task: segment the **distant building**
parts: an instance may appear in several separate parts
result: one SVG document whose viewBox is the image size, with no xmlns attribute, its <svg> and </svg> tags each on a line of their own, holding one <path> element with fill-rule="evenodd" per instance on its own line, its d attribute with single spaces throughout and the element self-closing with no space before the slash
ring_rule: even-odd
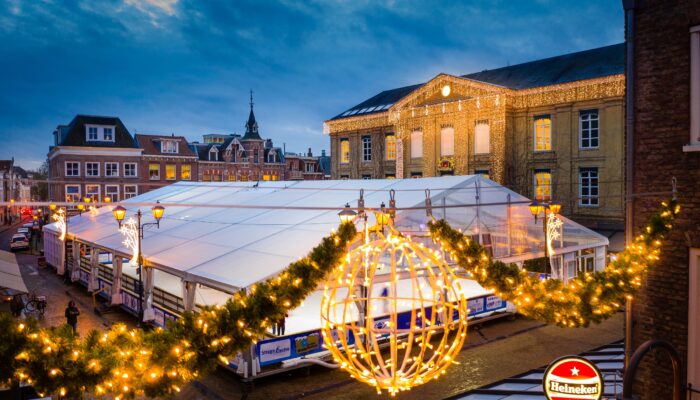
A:
<svg viewBox="0 0 700 400">
<path fill-rule="evenodd" d="M 243 136 L 234 134 L 228 135 L 217 135 L 209 134 L 204 136 L 204 143 L 193 143 L 191 147 L 198 157 L 198 163 L 199 181 L 246 181 L 269 180 L 284 180 L 285 166 L 284 155 L 280 147 L 274 147 L 271 139 L 264 139 L 260 136 L 257 122 L 254 114 L 252 97 L 251 93 L 249 118 L 245 125 L 246 130 Z"/>
<path fill-rule="evenodd" d="M 164 186 L 176 181 L 182 181 L 197 180 L 198 174 L 198 156 L 190 147 L 186 139 L 182 136 L 166 135 L 156 135 L 136 134 L 135 138 L 138 146 L 143 150 L 139 174 L 147 181 L 149 190 Z M 112 197 L 112 201 L 118 200 Z"/>
<path fill-rule="evenodd" d="M 520 193 L 541 201 L 562 203 L 562 213 L 596 229 L 622 230 L 624 213 L 623 175 L 623 109 L 625 88 L 623 44 L 609 46 L 461 76 L 440 74 L 426 83 L 383 91 L 325 122 L 324 131 L 330 134 L 333 179 L 411 178 L 447 175 L 481 174 Z"/>
<path fill-rule="evenodd" d="M 32 201 L 31 194 L 31 186 L 32 184 L 31 179 L 32 175 L 22 168 L 18 166 L 13 166 L 13 172 L 15 177 L 15 181 L 16 193 L 15 200 L 22 202 L 27 202 Z"/>
<path fill-rule="evenodd" d="M 127 199 L 152 188 L 142 167 L 143 151 L 118 117 L 78 115 L 67 125 L 59 125 L 54 132 L 54 145 L 50 147 L 48 155 L 49 167 L 49 199 L 53 201 L 81 201 L 86 197 L 101 201 L 105 196 L 115 199 Z"/>
<path fill-rule="evenodd" d="M 286 166 L 285 171 L 285 180 L 321 180 L 326 179 L 326 174 L 322 164 L 322 157 L 325 157 L 325 151 L 323 151 L 322 156 L 313 156 L 311 149 L 309 148 L 307 153 L 303 154 L 289 153 L 285 153 L 285 162 Z"/>
</svg>

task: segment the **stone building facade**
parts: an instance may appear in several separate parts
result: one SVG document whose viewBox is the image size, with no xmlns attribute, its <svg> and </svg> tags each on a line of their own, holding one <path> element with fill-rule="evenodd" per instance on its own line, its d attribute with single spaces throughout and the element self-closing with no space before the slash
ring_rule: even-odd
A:
<svg viewBox="0 0 700 400">
<path fill-rule="evenodd" d="M 623 152 L 624 44 L 605 47 L 462 76 L 440 74 L 427 83 L 384 91 L 325 122 L 324 130 L 331 135 L 332 177 L 338 179 L 404 178 L 448 175 L 481 174 L 522 194 L 541 200 L 561 203 L 564 214 L 592 227 L 622 227 L 624 205 L 622 189 L 623 175 Z"/>
<path fill-rule="evenodd" d="M 641 229 L 658 207 L 659 202 L 672 196 L 672 178 L 676 179 L 678 200 L 682 211 L 669 237 L 664 241 L 660 263 L 650 271 L 633 304 L 632 344 L 634 349 L 649 339 L 662 339 L 670 342 L 680 353 L 687 372 L 687 381 L 696 391 L 700 390 L 700 185 L 700 58 L 700 7 L 696 1 L 659 0 L 655 1 L 625 1 L 628 41 L 632 55 L 627 74 L 631 89 L 632 125 L 629 130 L 630 151 L 629 224 L 635 234 L 642 233 Z M 641 399 L 671 399 L 671 362 L 663 352 L 653 352 L 642 363 L 634 389 Z M 690 399 L 700 398 L 700 393 L 695 391 Z"/>
</svg>

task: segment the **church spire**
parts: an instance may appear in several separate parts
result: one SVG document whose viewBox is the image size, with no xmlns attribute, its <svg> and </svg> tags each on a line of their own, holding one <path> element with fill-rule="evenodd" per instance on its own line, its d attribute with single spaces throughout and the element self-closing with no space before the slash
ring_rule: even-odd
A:
<svg viewBox="0 0 700 400">
<path fill-rule="evenodd" d="M 251 89 L 250 94 L 250 112 L 248 120 L 245 126 L 246 130 L 245 134 L 242 139 L 244 140 L 249 139 L 258 140 L 262 140 L 259 134 L 258 129 L 258 125 L 256 121 L 253 109 L 253 92 Z"/>
</svg>

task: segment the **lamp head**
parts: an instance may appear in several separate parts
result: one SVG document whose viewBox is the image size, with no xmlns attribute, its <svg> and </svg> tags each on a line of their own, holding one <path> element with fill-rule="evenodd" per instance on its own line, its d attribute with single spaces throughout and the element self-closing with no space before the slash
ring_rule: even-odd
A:
<svg viewBox="0 0 700 400">
<path fill-rule="evenodd" d="M 528 205 L 531 212 L 534 217 L 537 217 L 543 208 L 543 207 L 539 202 L 535 201 L 534 201 Z"/>
<path fill-rule="evenodd" d="M 49 208 L 51 211 L 55 211 L 57 207 L 56 204 L 51 204 L 50 203 Z"/>
<path fill-rule="evenodd" d="M 106 203 L 110 203 L 111 201 L 111 197 L 107 196 L 105 196 L 103 200 Z"/>
<path fill-rule="evenodd" d="M 353 222 L 357 214 L 358 213 L 351 209 L 349 203 L 346 203 L 346 204 L 343 210 L 338 213 L 340 219 L 342 223 L 349 223 Z"/>
<path fill-rule="evenodd" d="M 118 206 L 113 209 L 113 215 L 115 219 L 120 225 L 124 218 L 126 213 L 126 209 L 122 206 Z"/>
<path fill-rule="evenodd" d="M 91 197 L 87 196 L 85 196 L 84 199 L 83 199 L 85 203 L 90 203 L 92 199 Z"/>
<path fill-rule="evenodd" d="M 549 208 L 552 213 L 557 214 L 560 212 L 562 206 L 559 204 L 553 203 L 549 205 Z"/>
<path fill-rule="evenodd" d="M 159 205 L 157 205 L 152 208 L 152 214 L 158 223 L 162 217 L 164 213 L 165 208 Z M 159 203 L 159 201 L 156 202 Z"/>
<path fill-rule="evenodd" d="M 85 210 L 85 205 L 82 203 L 80 203 L 76 205 L 77 209 L 81 212 Z"/>
</svg>

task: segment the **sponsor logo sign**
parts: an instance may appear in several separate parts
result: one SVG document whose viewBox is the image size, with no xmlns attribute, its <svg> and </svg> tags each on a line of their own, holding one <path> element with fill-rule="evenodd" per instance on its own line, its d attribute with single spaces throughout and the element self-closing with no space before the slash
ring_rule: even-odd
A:
<svg viewBox="0 0 700 400">
<path fill-rule="evenodd" d="M 260 363 L 284 359 L 291 355 L 291 342 L 289 338 L 284 340 L 280 340 L 263 343 L 260 346 Z"/>
<path fill-rule="evenodd" d="M 295 346 L 296 354 L 300 355 L 316 351 L 319 347 L 320 342 L 318 333 L 314 333 L 304 336 L 300 336 L 295 338 Z"/>
<path fill-rule="evenodd" d="M 548 400 L 599 400 L 603 393 L 603 382 L 601 374 L 596 366 L 584 358 L 575 356 L 567 356 L 558 359 L 551 363 L 545 372 L 543 382 L 543 386 L 545 394 Z"/>
</svg>

